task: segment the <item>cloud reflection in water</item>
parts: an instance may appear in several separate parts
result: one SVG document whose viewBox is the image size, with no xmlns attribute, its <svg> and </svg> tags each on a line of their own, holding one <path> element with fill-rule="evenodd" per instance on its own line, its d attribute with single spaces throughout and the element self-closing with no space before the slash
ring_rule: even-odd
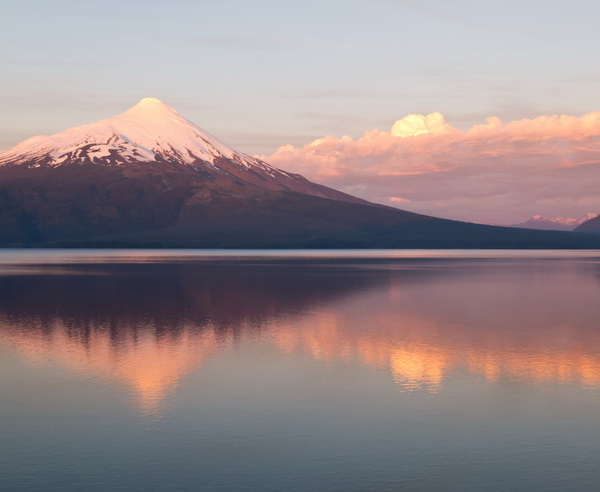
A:
<svg viewBox="0 0 600 492">
<path fill-rule="evenodd" d="M 328 263 L 321 260 L 303 263 L 225 262 L 218 264 L 130 264 L 62 266 L 58 275 L 50 275 L 52 268 L 22 275 L 0 277 L 0 341 L 36 364 L 57 363 L 84 376 L 119 382 L 132 389 L 142 414 L 159 414 L 182 380 L 211 359 L 231 349 L 239 350 L 256 341 L 266 348 L 323 361 L 340 361 L 388 373 L 401 391 L 442 391 L 446 382 L 463 373 L 491 383 L 514 382 L 537 385 L 555 383 L 597 387 L 600 382 L 600 347 L 595 320 L 599 319 L 597 265 L 579 261 L 469 260 L 403 260 L 351 264 L 346 261 Z"/>
</svg>

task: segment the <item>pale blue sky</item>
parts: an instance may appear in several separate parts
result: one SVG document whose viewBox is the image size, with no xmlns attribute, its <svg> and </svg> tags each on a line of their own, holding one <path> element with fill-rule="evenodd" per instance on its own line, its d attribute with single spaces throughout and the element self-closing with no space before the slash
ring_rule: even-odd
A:
<svg viewBox="0 0 600 492">
<path fill-rule="evenodd" d="M 596 0 L 447 1 L 427 0 L 303 0 L 204 1 L 180 0 L 1 0 L 0 5 L 0 149 L 6 149 L 26 137 L 91 122 L 120 113 L 147 95 L 161 98 L 191 120 L 239 150 L 249 153 L 269 154 L 284 143 L 303 144 L 325 135 L 359 135 L 372 128 L 386 129 L 407 113 L 441 111 L 452 125 L 463 129 L 494 115 L 506 120 L 556 113 L 577 115 L 600 109 L 600 67 L 598 63 L 600 3 Z"/>
</svg>

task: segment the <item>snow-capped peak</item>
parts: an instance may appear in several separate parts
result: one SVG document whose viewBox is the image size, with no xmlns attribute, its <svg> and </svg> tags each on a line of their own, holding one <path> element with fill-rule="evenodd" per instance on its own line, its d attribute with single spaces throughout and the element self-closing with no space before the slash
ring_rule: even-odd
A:
<svg viewBox="0 0 600 492">
<path fill-rule="evenodd" d="M 234 189 L 242 195 L 252 191 L 242 191 L 265 189 L 299 193 L 347 202 L 367 203 L 362 200 L 311 182 L 299 175 L 286 172 L 271 166 L 258 158 L 233 150 L 218 139 L 180 115 L 176 110 L 154 97 L 146 97 L 126 111 L 116 116 L 88 125 L 68 129 L 53 135 L 45 135 L 29 138 L 7 151 L 0 153 L 0 167 L 51 168 L 78 166 L 93 166 L 122 167 L 124 176 L 131 168 L 136 170 L 135 176 L 146 176 L 139 170 L 147 169 L 150 174 L 182 172 L 190 181 L 206 183 L 214 181 L 217 188 Z M 200 200 L 204 199 L 207 188 L 201 192 Z"/>
<path fill-rule="evenodd" d="M 7 151 L 0 153 L 0 165 L 27 164 L 34 167 L 42 165 L 58 166 L 68 162 L 85 162 L 123 164 L 134 161 L 140 162 L 146 161 L 167 160 L 176 161 L 183 164 L 194 165 L 200 160 L 213 165 L 218 158 L 225 158 L 233 161 L 244 167 L 259 167 L 270 172 L 281 172 L 257 159 L 242 153 L 238 153 L 210 134 L 183 117 L 174 109 L 156 98 L 147 97 L 120 115 L 91 124 L 66 130 L 51 136 L 40 136 L 29 138 Z"/>
<path fill-rule="evenodd" d="M 127 114 L 140 114 L 147 118 L 150 117 L 160 117 L 169 114 L 178 114 L 176 110 L 166 104 L 157 98 L 151 97 L 147 97 L 142 99 L 135 105 L 125 112 Z"/>
</svg>

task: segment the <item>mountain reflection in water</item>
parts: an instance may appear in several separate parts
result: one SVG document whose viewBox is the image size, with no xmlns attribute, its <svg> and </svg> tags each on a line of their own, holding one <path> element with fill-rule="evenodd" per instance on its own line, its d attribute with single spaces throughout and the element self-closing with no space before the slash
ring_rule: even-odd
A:
<svg viewBox="0 0 600 492">
<path fill-rule="evenodd" d="M 183 379 L 210 358 L 246 343 L 259 342 L 285 354 L 297 354 L 325 361 L 338 361 L 365 366 L 389 375 L 402 391 L 419 390 L 439 392 L 453 375 L 468 374 L 492 382 L 511 381 L 527 384 L 574 383 L 593 388 L 600 383 L 600 341 L 597 332 L 600 309 L 597 265 L 556 261 L 530 262 L 515 260 L 406 260 L 390 262 L 336 263 L 317 262 L 272 264 L 257 262 L 209 264 L 143 264 L 51 266 L 24 269 L 22 275 L 0 276 L 0 344 L 15 348 L 31 362 L 50 361 L 86 375 L 123 383 L 135 393 L 140 410 L 147 415 L 158 411 Z"/>
</svg>

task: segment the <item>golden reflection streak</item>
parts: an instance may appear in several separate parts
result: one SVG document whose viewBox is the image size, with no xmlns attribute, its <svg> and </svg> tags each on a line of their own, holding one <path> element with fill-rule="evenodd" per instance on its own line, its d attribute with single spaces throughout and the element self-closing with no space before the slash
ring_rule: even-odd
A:
<svg viewBox="0 0 600 492">
<path fill-rule="evenodd" d="M 304 314 L 301 318 L 273 319 L 262 322 L 260 328 L 261 337 L 272 342 L 281 352 L 309 354 L 314 359 L 328 361 L 342 360 L 348 362 L 357 361 L 365 366 L 389 371 L 392 378 L 405 391 L 419 389 L 435 392 L 441 391 L 444 380 L 453 369 L 464 368 L 492 383 L 505 378 L 538 384 L 546 382 L 575 383 L 591 386 L 600 385 L 600 361 L 592 347 L 572 343 L 565 348 L 550 350 L 545 345 L 513 346 L 509 335 L 505 341 L 497 332 L 472 338 L 476 330 L 464 329 L 458 332 L 463 335 L 452 339 L 444 336 L 444 325 L 432 320 L 404 315 L 384 315 L 367 317 L 370 323 L 360 319 L 350 323 L 333 308 L 323 308 Z M 145 414 L 156 414 L 184 377 L 201 365 L 208 357 L 233 344 L 234 336 L 221 333 L 213 325 L 180 327 L 175 333 L 166 331 L 159 336 L 149 328 L 120 332 L 118 340 L 111 338 L 108 326 L 100 325 L 77 332 L 62 322 L 32 323 L 20 328 L 5 321 L 0 323 L 3 341 L 15 347 L 32 362 L 58 361 L 78 371 L 97 377 L 116 379 L 126 384 L 136 395 L 140 411 Z M 241 322 L 235 338 L 238 342 L 255 336 L 253 328 Z"/>
<path fill-rule="evenodd" d="M 371 317 L 371 324 L 376 327 L 376 331 L 365 329 L 354 330 L 342 319 L 336 316 L 336 312 L 321 310 L 298 326 L 291 325 L 274 327 L 270 331 L 272 340 L 279 349 L 286 353 L 301 351 L 321 360 L 358 360 L 365 366 L 389 370 L 394 381 L 402 386 L 404 390 L 421 389 L 436 392 L 440 390 L 444 379 L 452 369 L 466 367 L 472 374 L 481 375 L 489 382 L 495 382 L 503 378 L 540 383 L 579 383 L 589 386 L 597 386 L 600 382 L 600 360 L 592 347 L 582 343 L 552 351 L 543 346 L 511 346 L 510 339 L 504 340 L 496 333 L 487 334 L 483 339 L 462 337 L 458 340 L 451 341 L 445 338 L 443 325 L 436 321 L 409 316 Z"/>
<path fill-rule="evenodd" d="M 39 329 L 15 330 L 2 330 L 4 341 L 15 347 L 31 362 L 38 364 L 48 361 L 58 361 L 77 371 L 95 377 L 117 379 L 126 384 L 136 396 L 140 411 L 144 414 L 157 414 L 161 409 L 161 405 L 178 385 L 183 377 L 202 364 L 205 359 L 217 351 L 220 343 L 213 328 L 207 327 L 199 335 L 196 329 L 184 329 L 176 334 L 160 336 L 147 332 L 129 333 L 124 338 L 117 341 L 112 340 L 106 326 L 99 326 L 87 331 L 85 337 L 73 335 L 65 325 L 55 322 L 49 330 L 48 326 Z"/>
</svg>

